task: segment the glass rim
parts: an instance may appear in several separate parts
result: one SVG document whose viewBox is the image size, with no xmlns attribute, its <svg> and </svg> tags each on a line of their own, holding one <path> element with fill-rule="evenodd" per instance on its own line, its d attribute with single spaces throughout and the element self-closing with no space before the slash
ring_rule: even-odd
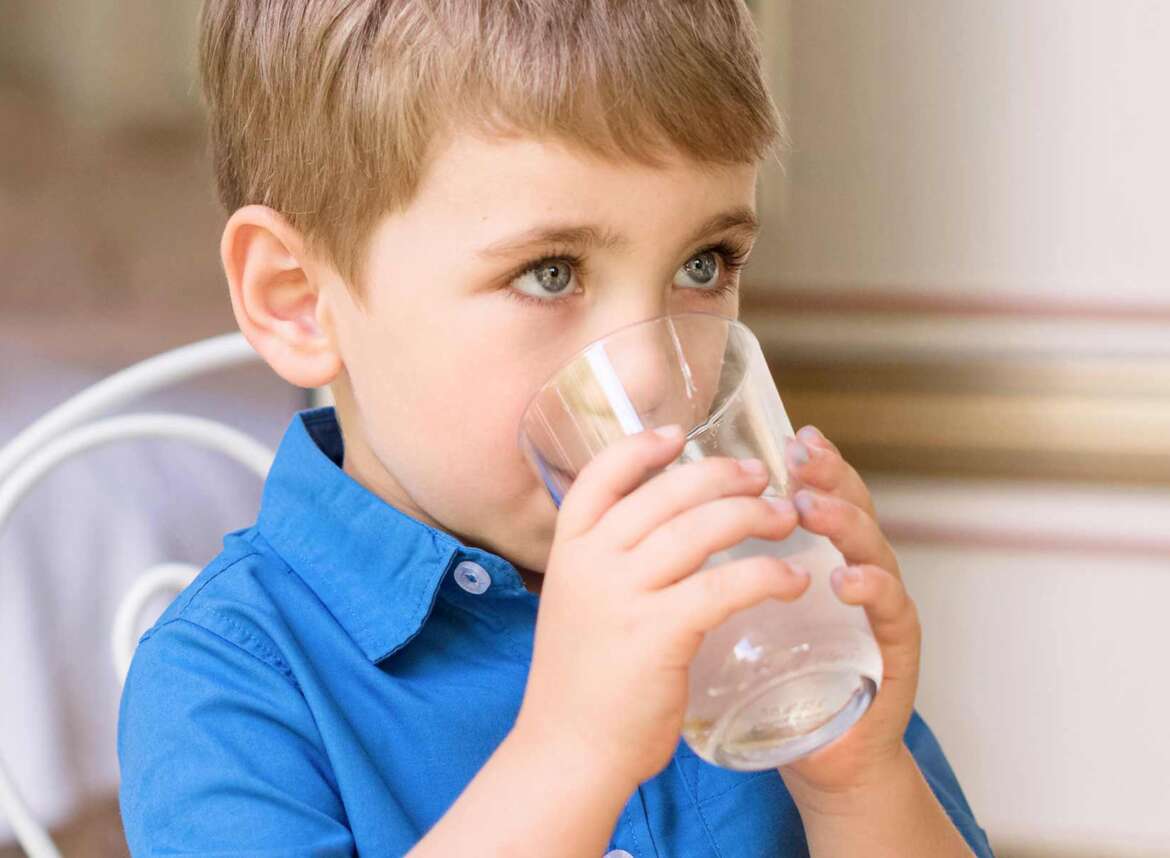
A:
<svg viewBox="0 0 1170 858">
<path fill-rule="evenodd" d="M 634 328 L 664 321 L 671 318 L 706 317 L 719 320 L 752 336 L 751 330 L 740 319 L 706 311 L 685 311 L 680 313 L 666 313 L 638 321 L 627 323 L 586 343 L 561 363 L 530 397 L 521 415 L 517 438 L 517 444 L 523 452 L 525 448 L 525 425 L 530 412 L 536 401 L 556 380 L 566 368 L 584 357 L 586 352 L 599 343 Z"/>
</svg>

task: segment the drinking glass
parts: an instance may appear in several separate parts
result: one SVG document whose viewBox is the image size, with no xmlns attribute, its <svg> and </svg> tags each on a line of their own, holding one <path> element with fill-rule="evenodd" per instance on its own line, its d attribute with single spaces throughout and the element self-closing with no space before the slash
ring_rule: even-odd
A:
<svg viewBox="0 0 1170 858">
<path fill-rule="evenodd" d="M 708 313 L 690 312 L 663 316 L 625 326 L 579 350 L 539 389 L 523 414 L 519 444 L 557 506 L 585 463 L 615 440 L 650 428 L 679 423 L 686 431 L 685 449 L 669 469 L 710 456 L 761 459 L 768 468 L 769 482 L 763 496 L 790 496 L 798 487 L 784 464 L 785 443 L 794 433 L 757 338 L 743 322 Z M 689 692 L 682 736 L 699 757 L 716 765 L 745 772 L 773 768 L 801 758 L 837 738 L 865 712 L 881 684 L 882 660 L 863 608 L 843 604 L 830 588 L 829 573 L 845 561 L 828 539 L 799 528 L 782 541 L 751 538 L 710 556 L 701 568 L 717 566 L 749 555 L 772 554 L 803 566 L 811 574 L 808 590 L 792 603 L 771 598 L 736 613 L 707 633 L 689 669 Z"/>
</svg>

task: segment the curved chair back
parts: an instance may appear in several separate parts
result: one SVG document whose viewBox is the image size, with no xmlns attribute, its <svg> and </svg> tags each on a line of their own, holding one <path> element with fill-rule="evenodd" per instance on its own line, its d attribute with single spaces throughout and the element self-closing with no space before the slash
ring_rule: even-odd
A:
<svg viewBox="0 0 1170 858">
<path fill-rule="evenodd" d="M 106 415 L 138 398 L 197 376 L 260 359 L 239 332 L 213 337 L 151 357 L 107 377 L 54 408 L 0 449 L 0 533 L 16 505 L 40 479 L 62 462 L 101 445 L 141 438 L 173 438 L 216 450 L 250 468 L 262 481 L 272 463 L 273 451 L 246 434 L 223 423 L 188 415 L 160 413 Z M 136 644 L 139 615 L 147 603 L 159 592 L 177 593 L 191 581 L 198 570 L 189 564 L 163 563 L 144 572 L 124 596 L 115 615 L 112 632 L 112 657 L 119 681 L 123 682 Z M 18 841 L 30 858 L 60 858 L 60 854 L 44 827 L 35 820 L 0 758 L 0 811 L 10 822 Z"/>
</svg>

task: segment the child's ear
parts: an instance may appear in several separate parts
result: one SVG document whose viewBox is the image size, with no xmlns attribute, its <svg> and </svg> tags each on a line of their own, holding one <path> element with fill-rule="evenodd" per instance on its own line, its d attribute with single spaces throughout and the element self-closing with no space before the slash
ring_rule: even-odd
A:
<svg viewBox="0 0 1170 858">
<path fill-rule="evenodd" d="M 294 385 L 307 388 L 325 386 L 337 376 L 342 365 L 332 334 L 321 321 L 330 316 L 324 292 L 311 276 L 302 236 L 276 210 L 260 205 L 248 205 L 234 212 L 226 224 L 221 242 L 221 256 L 228 282 L 234 314 L 240 329 L 250 344 L 282 378 Z"/>
</svg>

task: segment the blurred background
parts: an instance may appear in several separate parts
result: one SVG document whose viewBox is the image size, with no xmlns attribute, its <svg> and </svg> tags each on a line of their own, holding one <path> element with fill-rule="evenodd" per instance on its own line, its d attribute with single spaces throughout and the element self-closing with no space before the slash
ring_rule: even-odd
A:
<svg viewBox="0 0 1170 858">
<path fill-rule="evenodd" d="M 742 317 L 761 335 L 793 422 L 819 425 L 866 477 L 922 615 L 925 639 L 919 708 L 937 733 L 1000 856 L 1170 856 L 1169 605 L 1170 601 L 1170 242 L 1165 239 L 1170 192 L 1170 4 L 1156 0 L 756 0 L 775 96 L 789 123 L 792 146 L 761 183 L 762 235 L 747 276 Z M 0 445 L 56 403 L 131 361 L 234 328 L 217 252 L 224 217 L 215 201 L 194 74 L 196 0 L 6 0 L 0 17 Z M 53 827 L 67 855 L 124 856 L 115 801 L 117 684 L 105 643 L 116 603 L 140 571 L 164 559 L 203 564 L 218 551 L 222 533 L 253 522 L 260 486 L 243 468 L 170 441 L 104 449 L 61 466 L 23 502 L 0 537 L 0 753 L 39 819 Z M 199 380 L 144 403 L 224 419 L 273 446 L 304 396 L 258 365 Z M 17 855 L 8 826 L 0 821 L 0 856 Z"/>
</svg>

